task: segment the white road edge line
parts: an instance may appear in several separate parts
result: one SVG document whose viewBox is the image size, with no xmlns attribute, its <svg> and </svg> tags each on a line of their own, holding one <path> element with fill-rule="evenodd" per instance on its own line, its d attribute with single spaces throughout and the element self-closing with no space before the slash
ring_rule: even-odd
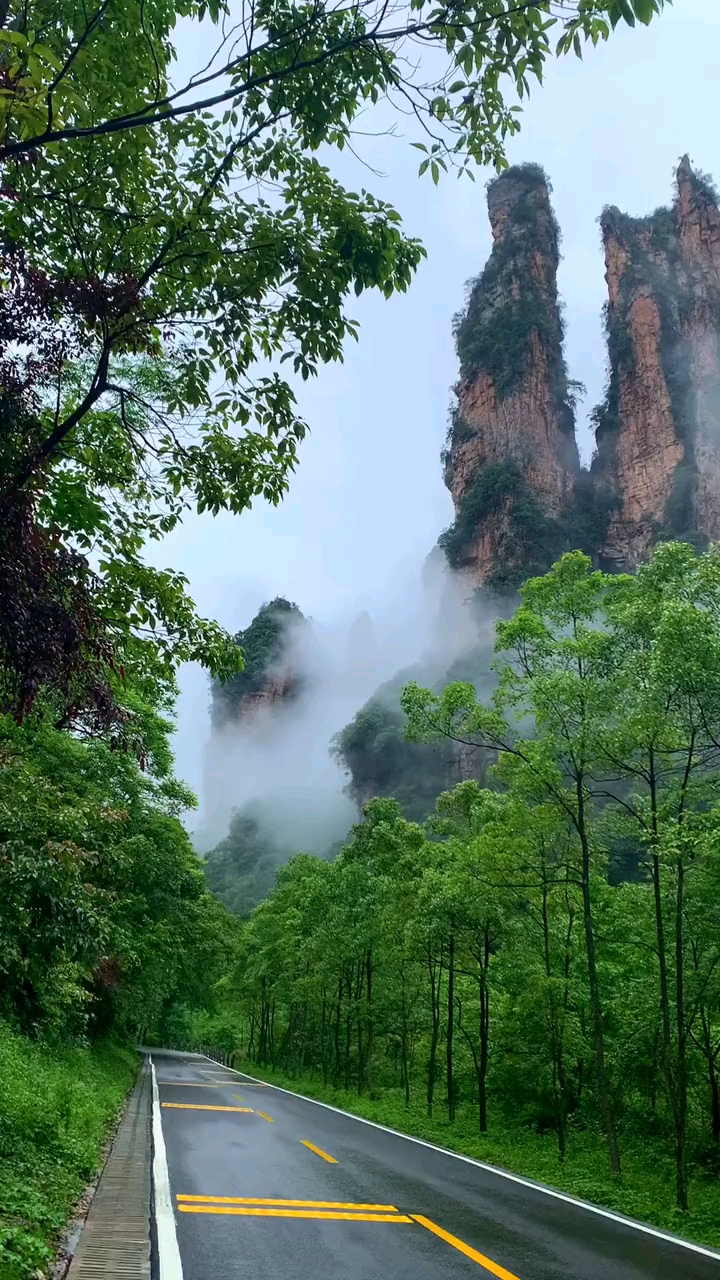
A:
<svg viewBox="0 0 720 1280">
<path fill-rule="evenodd" d="M 159 1280 L 183 1280 L 182 1264 L 178 1245 L 163 1132 L 158 1088 L 154 1063 L 150 1057 L 153 1105 L 152 1110 L 154 1209 L 155 1215 Z"/>
<path fill-rule="evenodd" d="M 606 1209 L 524 1177 L 415 1137 L 317 1100 L 237 1071 L 233 1068 L 224 1068 L 241 1077 L 265 1084 L 269 1087 L 395 1136 L 482 1169 L 487 1172 L 585 1210 L 643 1233 L 715 1260 L 720 1260 L 720 1252 L 696 1244 L 633 1219 Z M 203 1054 L 208 1061 L 217 1061 Z"/>
</svg>

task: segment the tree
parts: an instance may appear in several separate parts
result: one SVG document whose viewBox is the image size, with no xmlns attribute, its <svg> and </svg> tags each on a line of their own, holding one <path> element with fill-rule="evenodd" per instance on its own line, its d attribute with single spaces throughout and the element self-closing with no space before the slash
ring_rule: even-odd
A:
<svg viewBox="0 0 720 1280">
<path fill-rule="evenodd" d="M 673 543 L 656 549 L 649 564 L 641 566 L 635 574 L 606 584 L 606 602 L 599 618 L 609 636 L 607 681 L 617 710 L 607 717 L 599 750 L 607 785 L 599 776 L 596 790 L 617 813 L 621 830 L 632 832 L 651 877 L 662 1032 L 662 1061 L 675 1127 L 677 1203 L 682 1210 L 687 1208 L 688 1043 L 707 987 L 720 960 L 717 936 L 701 906 L 707 890 L 687 901 L 692 879 L 713 883 L 714 841 L 706 834 L 716 821 L 712 809 L 720 760 L 720 686 L 715 676 L 720 658 L 720 559 L 714 551 L 698 557 L 689 544 Z M 632 791 L 623 795 L 614 785 L 618 776 L 632 780 Z M 695 943 L 691 966 L 688 928 Z M 698 929 L 697 910 L 704 922 Z"/>
<path fill-rule="evenodd" d="M 605 39 L 618 21 L 648 23 L 661 8 L 663 0 L 590 0 L 553 9 L 549 3 L 468 3 L 463 6 L 429 5 L 424 0 L 394 8 L 375 3 L 288 6 L 272 2 L 232 13 L 222 1 L 137 4 L 123 0 L 103 0 L 93 12 L 70 5 L 64 12 L 37 0 L 31 13 L 4 0 L 0 16 L 5 73 L 0 163 L 60 144 L 138 131 L 226 106 L 235 132 L 229 143 L 237 152 L 258 125 L 258 104 L 266 95 L 279 115 L 303 108 L 315 130 L 332 127 L 337 141 L 353 113 L 343 109 L 343 94 L 357 110 L 357 97 L 394 94 L 417 114 L 427 114 L 443 142 L 431 153 L 439 157 L 466 149 L 483 163 L 502 157 L 501 138 L 518 127 L 512 109 L 507 110 L 497 81 L 509 74 L 520 97 L 528 93 L 530 73 L 540 79 L 553 28 L 559 28 L 558 53 L 572 49 L 581 56 L 581 41 Z M 175 89 L 169 82 L 173 27 L 180 20 L 223 22 L 217 49 L 207 65 Z M 402 60 L 412 47 L 436 46 L 446 55 L 439 77 L 428 80 Z M 124 45 L 133 71 L 129 84 L 117 75 L 117 48 Z"/>
<path fill-rule="evenodd" d="M 633 840 L 651 885 L 660 1016 L 661 1063 L 674 1124 L 677 1206 L 687 1209 L 688 1050 L 692 1037 L 701 1039 L 714 1091 L 715 1052 L 706 1000 L 720 957 L 715 927 L 707 910 L 715 880 L 714 803 L 720 759 L 720 687 L 715 676 L 720 660 L 720 557 L 715 549 L 699 557 L 687 543 L 657 547 L 650 562 L 631 576 L 598 573 L 580 551 L 565 555 L 545 577 L 528 580 L 522 590 L 522 605 L 511 620 L 497 623 L 497 648 L 505 655 L 493 707 L 479 706 L 472 686 L 452 685 L 439 697 L 409 685 L 402 698 L 413 736 L 425 738 L 441 733 L 500 753 L 496 778 L 532 805 L 550 805 L 571 830 L 580 855 L 571 874 L 581 890 L 591 1014 L 594 1028 L 596 1075 L 612 1167 L 619 1170 L 619 1154 L 605 1048 L 607 1017 L 597 961 L 597 914 L 609 837 Z M 523 718 L 531 719 L 534 737 L 520 736 Z"/>
<path fill-rule="evenodd" d="M 102 702 L 107 725 L 123 691 L 121 668 L 155 697 L 170 691 L 177 662 L 195 658 L 223 679 L 237 669 L 238 653 L 219 629 L 197 618 L 181 574 L 154 571 L 143 561 L 143 544 L 170 531 L 187 509 L 242 512 L 257 496 L 278 503 L 287 487 L 305 431 L 290 384 L 275 367 L 287 361 L 303 379 L 342 354 L 343 342 L 358 331 L 346 308 L 348 296 L 375 287 L 387 296 L 408 286 L 423 249 L 401 233 L 395 211 L 366 192 L 348 193 L 317 160 L 320 146 L 345 147 L 361 109 L 383 98 L 418 122 L 424 167 L 435 180 L 449 163 L 503 163 L 503 139 L 517 128 L 517 114 L 503 100 L 500 83 L 507 76 L 521 97 L 542 71 L 555 32 L 560 53 L 606 37 L 618 20 L 648 22 L 662 0 L 586 0 L 553 13 L 551 4 L 479 1 L 450 9 L 422 3 L 392 8 L 376 3 L 241 6 L 235 23 L 223 5 L 185 0 L 101 0 L 92 12 L 70 0 L 22 5 L 5 0 L 0 8 L 3 240 L 0 334 L 0 607 L 18 623 L 0 642 L 11 686 L 5 703 L 20 719 L 44 689 L 84 727 Z M 218 57 L 183 86 L 172 87 L 174 27 L 180 21 L 218 24 Z M 55 626 L 23 627 L 28 601 L 38 598 Z M 436 79 L 413 71 L 413 58 L 426 48 L 439 58 Z M 61 652 L 48 639 L 38 655 L 33 638 L 65 628 L 71 644 Z"/>
<path fill-rule="evenodd" d="M 605 1013 L 599 979 L 593 893 L 598 854 L 590 822 L 592 773 L 596 758 L 598 726 L 610 712 L 609 692 L 603 680 L 605 638 L 595 624 L 604 575 L 588 573 L 589 559 L 577 551 L 563 557 L 544 578 L 530 579 L 521 590 L 523 604 L 511 620 L 497 623 L 497 647 L 507 654 L 496 695 L 490 708 L 479 705 L 472 685 L 450 685 L 441 696 L 408 684 L 402 696 L 411 736 L 421 740 L 444 735 L 479 749 L 500 753 L 499 776 L 532 804 L 551 803 L 573 831 L 577 850 L 576 877 L 581 889 L 587 970 L 594 1037 L 595 1072 L 601 1111 L 612 1171 L 621 1172 L 615 1113 L 605 1054 Z M 527 715 L 532 718 L 535 737 L 522 737 L 518 726 Z"/>
<path fill-rule="evenodd" d="M 193 801 L 186 788 L 172 778 L 166 738 L 169 726 L 158 722 L 146 732 L 156 746 L 143 771 L 130 753 L 114 750 L 104 741 L 85 742 L 40 722 L 19 727 L 8 717 L 0 717 L 0 1016 L 29 1034 L 61 1037 L 111 1035 L 139 1040 L 159 1025 L 170 1002 L 201 1006 L 210 999 L 212 986 L 229 966 L 236 924 L 206 889 L 204 878 L 178 814 Z"/>
<path fill-rule="evenodd" d="M 209 887 L 228 909 L 241 917 L 248 916 L 253 908 L 266 896 L 272 885 L 276 870 L 290 855 L 292 851 L 283 849 L 267 829 L 262 812 L 250 803 L 233 812 L 227 836 L 205 855 L 205 872 Z"/>
</svg>

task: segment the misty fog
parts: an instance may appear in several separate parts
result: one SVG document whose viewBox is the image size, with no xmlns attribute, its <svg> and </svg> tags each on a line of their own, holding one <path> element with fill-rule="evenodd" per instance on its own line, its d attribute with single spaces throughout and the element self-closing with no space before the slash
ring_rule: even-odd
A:
<svg viewBox="0 0 720 1280">
<path fill-rule="evenodd" d="M 210 728 L 207 712 L 199 785 L 200 811 L 189 820 L 197 850 L 205 853 L 227 834 L 231 814 L 252 802 L 252 812 L 278 844 L 290 850 L 325 854 L 344 837 L 359 814 L 345 792 L 347 778 L 330 751 L 332 739 L 386 680 L 421 663 L 423 679 L 440 678 L 452 663 L 478 643 L 478 621 L 469 608 L 470 589 L 459 575 L 450 573 L 442 555 L 434 552 L 418 565 L 400 567 L 386 591 L 374 599 L 362 598 L 353 609 L 334 619 L 311 618 L 290 628 L 284 665 L 303 677 L 303 692 L 290 704 L 262 708 L 236 725 Z M 252 620 L 253 613 L 239 617 L 236 629 L 244 629 Z M 206 703 L 211 692 L 205 683 Z"/>
</svg>

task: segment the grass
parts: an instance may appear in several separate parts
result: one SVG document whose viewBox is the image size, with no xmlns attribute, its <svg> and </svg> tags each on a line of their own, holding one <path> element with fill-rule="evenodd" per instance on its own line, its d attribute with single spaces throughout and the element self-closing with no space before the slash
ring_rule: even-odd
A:
<svg viewBox="0 0 720 1280">
<path fill-rule="evenodd" d="M 53 1246 L 66 1225 L 75 1203 L 98 1169 L 104 1144 L 138 1068 L 138 1056 L 132 1051 L 108 1045 L 92 1049 L 51 1046 L 29 1041 L 0 1024 L 0 1280 L 23 1280 L 43 1273 L 53 1256 Z"/>
<path fill-rule="evenodd" d="M 477 1109 L 460 1106 L 453 1125 L 443 1116 L 440 1102 L 432 1119 L 427 1118 L 423 1100 L 418 1097 L 407 1110 L 400 1090 L 387 1090 L 377 1099 L 340 1090 L 313 1079 L 297 1079 L 247 1063 L 241 1068 L 250 1074 L 408 1134 L 530 1178 L 583 1199 L 653 1225 L 697 1243 L 720 1248 L 720 1180 L 715 1175 L 695 1173 L 690 1186 L 690 1212 L 683 1213 L 674 1205 L 674 1170 L 671 1156 L 657 1143 L 626 1135 L 622 1143 L 623 1173 L 619 1181 L 609 1173 L 605 1144 L 601 1135 L 584 1131 L 570 1132 L 565 1162 L 559 1160 L 555 1135 L 512 1125 L 502 1116 L 490 1117 L 490 1132 L 482 1136 L 477 1129 Z"/>
</svg>

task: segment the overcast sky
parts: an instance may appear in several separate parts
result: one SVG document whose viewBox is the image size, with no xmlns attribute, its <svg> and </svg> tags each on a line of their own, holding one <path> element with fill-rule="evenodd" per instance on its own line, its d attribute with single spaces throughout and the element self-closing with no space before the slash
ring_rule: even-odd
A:
<svg viewBox="0 0 720 1280">
<path fill-rule="evenodd" d="M 418 154 L 402 138 L 360 139 L 362 155 L 382 176 L 371 173 L 346 153 L 331 162 L 334 172 L 353 189 L 363 185 L 398 208 L 408 233 L 421 237 L 428 255 L 408 293 L 386 301 L 370 294 L 350 304 L 361 325 L 360 342 L 347 345 L 345 364 L 326 368 L 315 382 L 301 389 L 301 408 L 311 428 L 290 493 L 278 510 L 260 503 L 243 517 L 191 517 L 152 555 L 153 561 L 184 570 L 199 609 L 234 630 L 245 625 L 262 601 L 281 594 L 297 602 L 304 612 L 325 621 L 375 606 L 402 576 L 414 573 L 453 514 L 442 480 L 439 454 L 445 437 L 450 390 L 458 374 L 450 330 L 453 314 L 462 306 L 465 282 L 480 272 L 491 246 L 483 186 L 491 173 L 480 172 L 476 183 L 446 177 L 437 188 L 417 175 Z M 718 134 L 719 0 L 677 0 L 649 29 L 620 27 L 605 46 L 549 66 L 545 86 L 535 89 L 523 115 L 521 133 L 507 145 L 510 162 L 538 161 L 548 172 L 563 239 L 559 284 L 565 307 L 569 374 L 586 384 L 589 397 L 580 411 L 579 444 L 586 461 L 593 447 L 585 414 L 601 398 L 606 369 L 600 319 L 605 290 L 597 217 L 606 203 L 640 216 L 671 199 L 673 167 L 686 150 L 696 166 L 720 178 Z M 207 732 L 205 678 L 199 673 L 185 672 L 176 743 L 179 773 L 199 787 L 201 747 Z"/>
</svg>

